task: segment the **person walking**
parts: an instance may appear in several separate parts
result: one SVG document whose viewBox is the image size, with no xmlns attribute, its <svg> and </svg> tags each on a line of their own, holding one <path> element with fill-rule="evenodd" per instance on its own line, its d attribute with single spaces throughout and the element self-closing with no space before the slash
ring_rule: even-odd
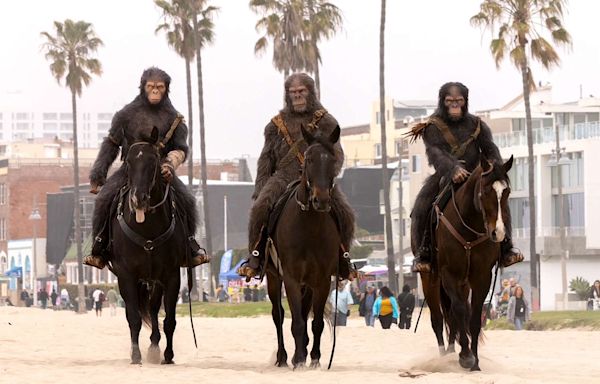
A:
<svg viewBox="0 0 600 384">
<path fill-rule="evenodd" d="M 508 321 L 514 324 L 516 330 L 522 330 L 525 323 L 530 320 L 530 308 L 527 299 L 525 298 L 523 290 L 521 286 L 517 285 L 515 288 L 514 295 L 509 300 L 507 314 Z"/>
<path fill-rule="evenodd" d="M 56 310 L 57 308 L 57 300 L 58 296 L 55 289 L 53 287 L 50 297 L 53 309 Z"/>
<path fill-rule="evenodd" d="M 97 317 L 101 317 L 102 315 L 102 307 L 104 299 L 105 296 L 103 291 L 98 288 L 92 293 L 92 295 L 94 303 L 95 312 Z"/>
<path fill-rule="evenodd" d="M 364 317 L 366 326 L 374 326 L 373 309 L 373 305 L 376 299 L 376 291 L 373 285 L 368 285 L 365 292 L 362 295 L 360 302 L 359 308 L 359 312 L 361 312 Z"/>
<path fill-rule="evenodd" d="M 333 316 L 337 315 L 336 326 L 347 326 L 347 318 L 350 314 L 349 306 L 354 303 L 351 294 L 349 290 L 345 289 L 345 283 L 342 281 L 340 281 L 337 286 L 337 313 L 334 313 Z M 331 292 L 329 300 L 332 306 L 336 307 L 336 291 L 335 289 Z M 335 322 L 335 318 L 331 320 Z"/>
<path fill-rule="evenodd" d="M 380 290 L 380 296 L 376 300 L 373 306 L 373 318 L 379 318 L 379 320 L 383 329 L 389 329 L 392 323 L 397 323 L 399 315 L 399 311 L 398 306 L 396 299 L 391 291 L 387 286 L 383 286 Z"/>
<path fill-rule="evenodd" d="M 399 318 L 398 327 L 401 329 L 410 329 L 411 325 L 412 314 L 414 310 L 415 304 L 415 296 L 409 291 L 411 290 L 410 285 L 406 284 L 403 286 L 402 293 L 398 297 L 399 314 Z"/>
<path fill-rule="evenodd" d="M 110 309 L 110 313 L 111 317 L 116 315 L 116 310 L 118 298 L 118 294 L 114 288 L 110 288 L 107 293 L 106 295 L 109 305 Z"/>
</svg>

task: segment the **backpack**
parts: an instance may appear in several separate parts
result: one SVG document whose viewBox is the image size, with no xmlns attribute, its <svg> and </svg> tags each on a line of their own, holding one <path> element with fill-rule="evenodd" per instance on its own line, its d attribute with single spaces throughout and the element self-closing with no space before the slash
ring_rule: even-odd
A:
<svg viewBox="0 0 600 384">
<path fill-rule="evenodd" d="M 99 300 L 100 302 L 104 302 L 105 300 L 105 295 L 102 291 L 99 296 Z"/>
</svg>

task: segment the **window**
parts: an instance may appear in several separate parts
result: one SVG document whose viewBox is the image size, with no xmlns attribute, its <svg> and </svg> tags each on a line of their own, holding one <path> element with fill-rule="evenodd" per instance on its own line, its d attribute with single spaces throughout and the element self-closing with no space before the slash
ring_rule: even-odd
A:
<svg viewBox="0 0 600 384">
<path fill-rule="evenodd" d="M 72 131 L 73 129 L 73 124 L 71 123 L 61 123 L 60 126 L 61 131 Z"/>
<path fill-rule="evenodd" d="M 4 183 L 0 183 L 0 205 L 5 205 L 7 202 L 7 191 L 6 184 Z"/>
<path fill-rule="evenodd" d="M 97 119 L 100 120 L 112 120 L 113 114 L 111 113 L 100 113 L 97 115 Z"/>
<path fill-rule="evenodd" d="M 17 125 L 15 126 L 16 130 L 20 130 L 21 131 L 25 130 L 29 130 L 30 126 L 30 124 L 28 123 L 24 123 L 20 122 L 15 124 Z"/>
<path fill-rule="evenodd" d="M 43 120 L 56 120 L 57 118 L 57 113 L 43 113 Z"/>
<path fill-rule="evenodd" d="M 4 241 L 7 240 L 6 231 L 7 233 L 6 222 L 6 218 L 0 218 L 0 241 Z"/>
<path fill-rule="evenodd" d="M 60 113 L 60 120 L 72 120 L 72 117 L 73 119 L 72 113 Z"/>
<path fill-rule="evenodd" d="M 58 128 L 58 124 L 56 123 L 49 123 L 45 122 L 44 124 L 43 122 L 43 131 L 49 132 L 47 131 L 55 132 Z"/>
<path fill-rule="evenodd" d="M 0 145 L 0 156 L 5 156 L 6 154 L 6 145 Z"/>
<path fill-rule="evenodd" d="M 509 198 L 509 204 L 511 215 L 512 224 L 513 228 L 517 229 L 522 228 L 530 228 L 529 217 L 529 205 L 528 198 Z"/>
<path fill-rule="evenodd" d="M 110 124 L 108 123 L 98 123 L 97 126 L 97 131 L 100 132 L 108 132 L 110 128 Z"/>
<path fill-rule="evenodd" d="M 564 223 L 565 227 L 585 227 L 585 214 L 584 193 L 574 193 L 572 194 L 563 194 L 563 199 L 562 214 L 564 218 Z M 560 227 L 559 197 L 558 195 L 552 195 L 552 225 L 556 227 Z"/>
<path fill-rule="evenodd" d="M 382 157 L 382 150 L 381 145 L 380 143 L 376 143 L 375 146 L 375 158 L 377 158 L 377 159 Z"/>
<path fill-rule="evenodd" d="M 412 173 L 417 173 L 421 172 L 421 156 L 419 155 L 412 155 L 411 160 L 411 164 Z"/>
<path fill-rule="evenodd" d="M 376 112 L 376 124 L 380 124 L 380 112 Z"/>
<path fill-rule="evenodd" d="M 29 114 L 27 113 L 16 113 L 15 119 L 18 120 L 28 120 L 29 118 Z"/>
<path fill-rule="evenodd" d="M 401 141 L 397 141 L 396 143 L 395 141 L 395 154 L 397 155 L 401 155 L 402 146 L 402 142 Z"/>
<path fill-rule="evenodd" d="M 583 152 L 564 153 L 561 157 L 572 160 L 569 164 L 561 165 L 562 187 L 579 187 L 583 186 L 584 166 Z M 552 188 L 558 188 L 558 170 L 556 165 L 552 169 L 552 175 L 551 182 Z"/>
<path fill-rule="evenodd" d="M 529 186 L 528 177 L 528 160 L 525 156 L 521 158 L 515 158 L 511 169 L 508 174 L 511 184 L 511 189 L 514 191 L 524 191 L 528 190 L 528 184 Z M 537 180 L 537 173 L 535 173 L 535 165 L 534 167 L 534 181 Z M 538 158 L 534 158 L 535 161 Z"/>
</svg>

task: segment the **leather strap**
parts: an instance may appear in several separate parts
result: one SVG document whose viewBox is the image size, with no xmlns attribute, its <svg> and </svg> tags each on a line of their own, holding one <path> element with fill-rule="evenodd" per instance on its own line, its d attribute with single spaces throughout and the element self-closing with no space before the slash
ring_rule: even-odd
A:
<svg viewBox="0 0 600 384">
<path fill-rule="evenodd" d="M 163 139 L 159 144 L 160 148 L 164 148 L 172 136 L 174 132 L 178 126 L 183 120 L 183 116 L 182 115 L 178 113 L 170 128 Z"/>
<path fill-rule="evenodd" d="M 490 238 L 487 235 L 478 237 L 477 239 L 471 242 L 465 240 L 463 236 L 459 233 L 441 211 L 437 205 L 435 205 L 435 208 L 437 215 L 441 221 L 455 238 L 459 241 L 464 248 L 468 251 L 478 245 L 488 240 Z"/>
<path fill-rule="evenodd" d="M 271 119 L 273 123 L 277 128 L 279 133 L 283 136 L 287 143 L 290 147 L 290 150 L 295 152 L 295 155 L 301 165 L 305 164 L 304 163 L 304 157 L 303 153 L 299 150 L 298 146 L 299 142 L 295 142 L 291 137 L 281 114 L 279 114 Z M 318 124 L 322 118 L 328 112 L 324 109 L 320 109 L 315 111 L 311 122 L 307 124 L 307 129 L 312 133 L 318 128 Z"/>
<path fill-rule="evenodd" d="M 466 141 L 460 144 L 456 138 L 452 133 L 448 125 L 441 119 L 435 116 L 430 118 L 430 122 L 434 124 L 440 131 L 443 135 L 446 141 L 451 147 L 451 154 L 457 158 L 461 158 L 465 153 L 467 148 L 478 136 L 480 132 L 481 128 L 481 119 L 477 117 L 477 125 L 475 130 L 469 137 Z"/>
</svg>

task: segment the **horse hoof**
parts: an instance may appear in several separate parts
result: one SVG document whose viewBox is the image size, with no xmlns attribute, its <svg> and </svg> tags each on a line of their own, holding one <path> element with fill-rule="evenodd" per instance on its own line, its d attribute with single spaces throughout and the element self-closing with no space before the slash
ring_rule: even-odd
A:
<svg viewBox="0 0 600 384">
<path fill-rule="evenodd" d="M 162 360 L 161 363 L 161 365 L 166 365 L 175 364 L 173 360 L 168 360 L 170 361 L 164 360 Z"/>
<path fill-rule="evenodd" d="M 130 364 L 133 365 L 142 365 L 142 363 L 141 359 L 139 360 L 132 360 Z"/>
<path fill-rule="evenodd" d="M 147 353 L 147 361 L 152 364 L 158 364 L 161 362 L 161 358 L 160 353 L 161 353 L 160 349 L 157 345 L 152 347 L 152 345 L 148 348 Z"/>
<path fill-rule="evenodd" d="M 275 364 L 276 367 L 283 368 L 287 368 L 288 366 L 287 362 L 285 361 L 276 361 Z"/>
<path fill-rule="evenodd" d="M 446 351 L 447 354 L 454 353 L 455 353 L 455 348 L 453 344 L 451 345 L 449 345 Z"/>
<path fill-rule="evenodd" d="M 475 364 L 475 357 L 471 354 L 465 357 L 459 357 L 459 363 L 461 367 L 467 369 L 472 368 Z"/>
<path fill-rule="evenodd" d="M 305 362 L 299 362 L 295 364 L 294 365 L 294 370 L 303 370 L 307 367 L 306 366 Z"/>
<path fill-rule="evenodd" d="M 317 360 L 312 360 L 309 367 L 312 369 L 316 369 L 321 367 L 320 362 Z"/>
<path fill-rule="evenodd" d="M 471 371 L 481 371 L 480 366 L 479 368 L 478 364 L 475 364 L 475 365 L 471 367 Z"/>
</svg>

